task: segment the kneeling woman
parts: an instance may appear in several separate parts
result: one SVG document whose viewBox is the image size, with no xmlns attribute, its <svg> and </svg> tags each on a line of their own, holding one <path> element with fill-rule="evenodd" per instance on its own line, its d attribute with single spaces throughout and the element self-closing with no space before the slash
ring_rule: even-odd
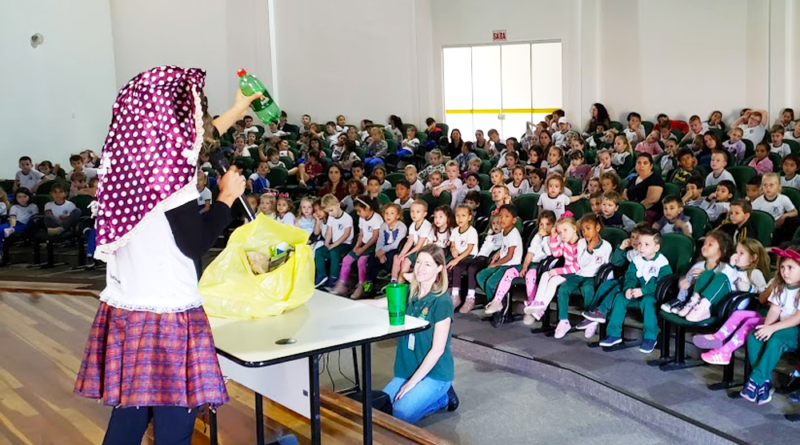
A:
<svg viewBox="0 0 800 445">
<path fill-rule="evenodd" d="M 392 400 L 393 416 L 413 424 L 428 415 L 447 407 L 450 412 L 458 408 L 458 399 L 452 387 L 454 376 L 454 364 L 450 346 L 450 328 L 454 310 L 449 293 L 445 257 L 442 249 L 434 244 L 422 248 L 418 254 L 409 285 L 409 298 L 406 315 L 428 320 L 432 328 L 402 337 L 398 340 L 394 369 L 395 376 L 383 390 Z M 387 308 L 387 299 L 364 301 L 382 308 Z"/>
</svg>

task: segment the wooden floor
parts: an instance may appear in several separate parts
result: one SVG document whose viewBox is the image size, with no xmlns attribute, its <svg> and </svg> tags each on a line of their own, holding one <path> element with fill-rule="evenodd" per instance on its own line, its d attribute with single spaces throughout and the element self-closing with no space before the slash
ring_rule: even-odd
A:
<svg viewBox="0 0 800 445">
<path fill-rule="evenodd" d="M 0 445 L 78 445 L 101 444 L 110 409 L 96 402 L 73 395 L 72 391 L 90 325 L 98 304 L 94 297 L 55 293 L 59 287 L 48 286 L 31 292 L 0 292 Z M 252 392 L 234 383 L 229 383 L 228 388 L 232 401 L 219 409 L 220 443 L 224 445 L 249 445 L 255 442 L 254 397 Z M 361 443 L 360 404 L 333 393 L 324 392 L 322 404 L 323 444 L 341 445 Z M 375 412 L 375 444 L 443 444 L 447 442 L 412 426 L 401 423 L 391 417 Z M 306 419 L 265 399 L 265 420 L 268 439 L 290 434 L 297 435 L 301 443 L 309 443 L 309 427 Z M 207 444 L 206 429 L 202 419 L 197 420 L 194 444 Z M 64 292 L 74 293 L 75 285 L 61 287 Z M 152 437 L 146 437 L 143 443 L 152 445 Z M 18 288 L 17 283 L 9 283 L 5 288 Z"/>
</svg>

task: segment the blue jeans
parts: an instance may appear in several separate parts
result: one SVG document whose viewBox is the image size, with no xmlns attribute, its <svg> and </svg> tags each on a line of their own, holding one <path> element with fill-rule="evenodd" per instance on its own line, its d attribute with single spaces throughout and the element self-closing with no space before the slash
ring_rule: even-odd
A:
<svg viewBox="0 0 800 445">
<path fill-rule="evenodd" d="M 394 377 L 386 386 L 383 390 L 390 398 L 393 402 L 393 416 L 408 423 L 414 424 L 426 416 L 447 407 L 448 403 L 448 399 L 447 392 L 451 386 L 452 382 L 441 381 L 426 377 L 415 386 L 411 391 L 407 393 L 398 401 L 394 403 L 394 398 L 407 379 Z"/>
<path fill-rule="evenodd" d="M 190 410 L 186 407 L 168 406 L 158 407 L 140 407 L 114 408 L 111 415 L 103 443 L 103 445 L 139 445 L 150 422 L 154 423 L 155 444 L 159 445 L 163 444 L 172 445 L 190 445 L 193 435 L 195 420 L 197 416 L 197 409 Z"/>
</svg>

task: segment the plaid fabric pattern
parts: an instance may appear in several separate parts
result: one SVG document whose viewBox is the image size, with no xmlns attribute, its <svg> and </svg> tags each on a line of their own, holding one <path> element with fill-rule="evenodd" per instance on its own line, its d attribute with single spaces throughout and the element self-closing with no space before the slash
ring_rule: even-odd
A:
<svg viewBox="0 0 800 445">
<path fill-rule="evenodd" d="M 217 358 L 210 327 L 204 310 L 200 307 L 177 313 L 159 313 L 118 309 L 101 302 L 92 326 L 74 391 L 77 395 L 103 400 L 105 405 L 122 407 L 141 406 L 171 406 L 196 407 L 207 403 L 213 406 L 222 405 L 229 400 Z"/>
</svg>

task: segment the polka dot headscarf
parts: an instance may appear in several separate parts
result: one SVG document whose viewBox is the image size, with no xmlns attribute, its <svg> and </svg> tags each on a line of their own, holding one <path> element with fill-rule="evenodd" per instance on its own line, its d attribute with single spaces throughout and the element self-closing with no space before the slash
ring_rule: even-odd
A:
<svg viewBox="0 0 800 445">
<path fill-rule="evenodd" d="M 152 215 L 172 209 L 196 198 L 196 164 L 203 137 L 202 107 L 201 102 L 205 73 L 198 69 L 185 69 L 174 66 L 162 66 L 141 73 L 121 88 L 113 108 L 113 116 L 102 153 L 97 198 L 93 209 L 96 220 L 97 258 L 107 262 L 119 247 L 123 246 L 136 230 L 138 225 Z"/>
</svg>

